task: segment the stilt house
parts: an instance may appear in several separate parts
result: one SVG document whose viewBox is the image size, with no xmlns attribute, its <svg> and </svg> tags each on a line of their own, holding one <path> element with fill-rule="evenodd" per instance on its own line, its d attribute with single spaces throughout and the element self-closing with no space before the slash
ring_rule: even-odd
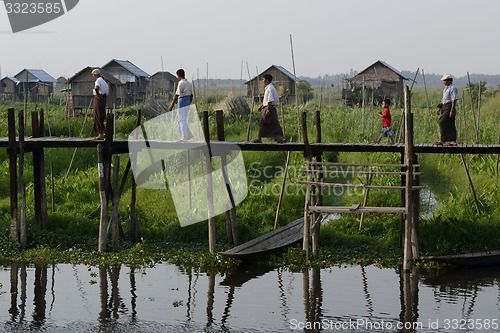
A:
<svg viewBox="0 0 500 333">
<path fill-rule="evenodd" d="M 410 80 L 403 75 L 396 69 L 383 61 L 379 60 L 354 76 L 345 80 L 342 93 L 347 105 L 361 105 L 364 91 L 364 95 L 365 103 L 371 103 L 372 99 L 376 105 L 380 105 L 382 99 L 389 98 L 400 105 L 403 103 L 404 83 L 405 80 Z"/>
<path fill-rule="evenodd" d="M 20 81 L 18 80 L 14 77 L 5 77 L 0 80 L 0 96 L 2 96 L 2 99 L 11 101 L 15 101 L 16 97 L 19 93 L 18 91 L 20 88 Z"/>
<path fill-rule="evenodd" d="M 285 99 L 292 96 L 295 96 L 295 80 L 294 75 L 287 70 L 283 66 L 272 65 L 264 71 L 257 76 L 250 80 L 244 83 L 247 85 L 247 96 L 257 98 L 263 96 L 264 92 L 264 88 L 262 84 L 262 76 L 265 74 L 271 74 L 273 77 L 273 83 L 281 99 Z"/>
<path fill-rule="evenodd" d="M 122 85 L 118 87 L 117 96 L 116 96 L 118 105 L 122 106 L 131 105 L 145 101 L 148 90 L 150 75 L 129 61 L 127 60 L 121 60 L 113 59 L 103 66 L 101 67 L 108 72 L 121 82 Z"/>
<path fill-rule="evenodd" d="M 27 102 L 37 102 L 46 101 L 50 97 L 54 90 L 54 84 L 56 83 L 56 79 L 51 76 L 43 70 L 39 69 L 24 69 L 14 77 L 20 82 L 20 86 L 17 92 L 17 100 L 24 100 L 26 92 Z"/>
<path fill-rule="evenodd" d="M 176 85 L 179 81 L 177 77 L 171 73 L 167 71 L 168 72 L 157 72 L 151 76 L 150 85 L 150 90 L 154 96 L 159 96 L 163 97 L 169 94 L 173 95 L 175 92 Z"/>
<path fill-rule="evenodd" d="M 68 111 L 81 110 L 87 108 L 92 107 L 93 94 L 93 90 L 95 86 L 95 81 L 91 74 L 92 70 L 99 67 L 93 67 L 87 66 L 70 78 L 68 79 L 69 93 L 69 100 Z M 109 93 L 107 97 L 107 107 L 111 108 L 116 106 L 117 94 L 118 89 L 122 86 L 121 82 L 107 71 L 99 68 L 101 72 L 101 75 L 108 85 L 109 89 Z"/>
</svg>

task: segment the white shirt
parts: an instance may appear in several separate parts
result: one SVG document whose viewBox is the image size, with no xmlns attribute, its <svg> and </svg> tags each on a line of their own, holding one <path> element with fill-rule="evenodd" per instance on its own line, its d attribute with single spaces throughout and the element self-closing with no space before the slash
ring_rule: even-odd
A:
<svg viewBox="0 0 500 333">
<path fill-rule="evenodd" d="M 458 89 L 452 84 L 448 85 L 450 86 L 445 86 L 443 93 L 442 103 L 445 104 L 454 100 L 458 100 Z"/>
<path fill-rule="evenodd" d="M 180 97 L 191 96 L 193 93 L 193 91 L 191 83 L 185 79 L 182 79 L 178 84 L 177 89 L 175 94 L 179 96 Z"/>
<path fill-rule="evenodd" d="M 263 102 L 263 106 L 267 106 L 269 102 L 273 102 L 272 103 L 276 108 L 279 104 L 279 97 L 277 92 L 273 84 L 271 83 L 265 87 Z"/>
<path fill-rule="evenodd" d="M 99 87 L 99 94 L 103 95 L 107 95 L 109 91 L 108 85 L 102 77 L 98 77 L 97 81 L 96 79 L 95 82 L 95 87 Z M 93 93 L 95 96 L 96 94 L 96 92 L 94 88 Z"/>
</svg>

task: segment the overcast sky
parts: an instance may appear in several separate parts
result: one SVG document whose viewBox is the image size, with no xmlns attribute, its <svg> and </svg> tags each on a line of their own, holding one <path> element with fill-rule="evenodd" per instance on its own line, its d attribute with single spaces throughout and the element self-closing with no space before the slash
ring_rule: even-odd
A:
<svg viewBox="0 0 500 333">
<path fill-rule="evenodd" d="M 41 68 L 53 76 L 71 76 L 86 66 L 101 66 L 113 59 L 129 60 L 150 74 L 163 70 L 173 72 L 181 66 L 186 69 L 188 78 L 196 77 L 205 78 L 208 64 L 209 78 L 227 78 L 240 79 L 243 61 L 243 80 L 248 78 L 246 63 L 248 63 L 252 77 L 272 64 L 281 65 L 292 71 L 290 38 L 292 34 L 297 76 L 319 77 L 327 74 L 348 73 L 351 69 L 360 71 L 379 59 L 400 70 L 424 69 L 427 74 L 451 73 L 460 77 L 467 73 L 500 74 L 500 0 L 417 0 L 325 0 L 321 1 L 289 0 L 195 0 L 177 1 L 155 0 L 80 0 L 77 6 L 66 14 L 52 21 L 24 32 L 12 33 L 5 8 L 0 0 L 0 44 L 3 50 L 0 56 L 1 76 L 14 75 L 24 68 Z"/>
</svg>

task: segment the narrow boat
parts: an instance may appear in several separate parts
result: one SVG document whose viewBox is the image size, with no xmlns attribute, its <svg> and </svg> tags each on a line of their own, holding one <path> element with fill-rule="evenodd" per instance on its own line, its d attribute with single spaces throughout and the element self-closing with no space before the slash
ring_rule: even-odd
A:
<svg viewBox="0 0 500 333">
<path fill-rule="evenodd" d="M 219 252 L 220 255 L 236 258 L 242 260 L 251 260 L 265 255 L 283 248 L 297 242 L 303 238 L 303 217 L 268 233 L 251 240 L 245 243 L 223 252 Z"/>
<path fill-rule="evenodd" d="M 454 255 L 438 256 L 423 256 L 419 259 L 422 261 L 432 261 L 461 266 L 483 266 L 500 265 L 500 250 L 494 250 L 492 251 L 488 251 L 472 253 Z"/>
</svg>

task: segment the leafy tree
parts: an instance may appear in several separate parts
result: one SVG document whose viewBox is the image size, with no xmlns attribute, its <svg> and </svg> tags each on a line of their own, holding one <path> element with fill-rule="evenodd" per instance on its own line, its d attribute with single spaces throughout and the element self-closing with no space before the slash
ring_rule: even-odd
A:
<svg viewBox="0 0 500 333">
<path fill-rule="evenodd" d="M 300 101 L 305 104 L 309 100 L 313 99 L 314 95 L 313 93 L 313 89 L 310 83 L 306 81 L 300 81 L 297 85 L 297 93 Z"/>
</svg>

